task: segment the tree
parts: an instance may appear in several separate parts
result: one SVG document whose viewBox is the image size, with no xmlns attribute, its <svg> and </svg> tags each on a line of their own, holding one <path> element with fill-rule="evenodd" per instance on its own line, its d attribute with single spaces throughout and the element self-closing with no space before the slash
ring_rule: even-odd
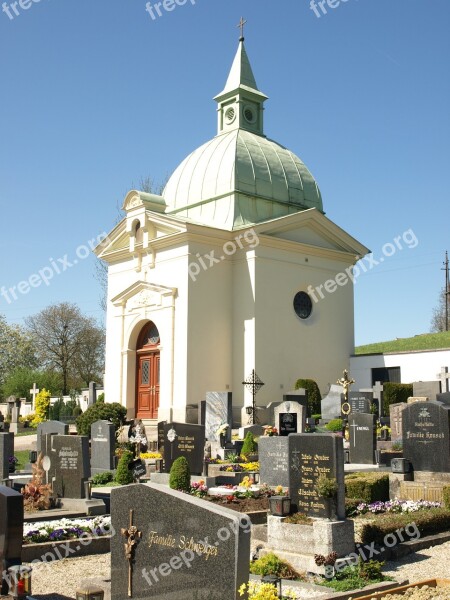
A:
<svg viewBox="0 0 450 600">
<path fill-rule="evenodd" d="M 450 323 L 450 319 L 449 317 L 446 325 L 446 292 L 445 287 L 440 291 L 438 306 L 433 309 L 431 324 L 431 332 L 441 332 L 449 330 Z M 450 312 L 450 305 L 449 307 L 449 314 Z M 450 298 L 449 301 L 450 304 Z"/>
<path fill-rule="evenodd" d="M 63 381 L 62 393 L 67 394 L 69 390 L 69 383 L 71 376 L 83 376 L 84 381 L 89 384 L 84 378 L 88 376 L 92 379 L 103 372 L 104 337 L 103 330 L 98 327 L 94 320 L 83 315 L 76 305 L 68 303 L 61 303 L 48 307 L 35 315 L 26 319 L 26 325 L 34 341 L 37 355 L 41 364 L 45 367 L 51 369 L 56 369 L 61 373 Z M 88 355 L 91 362 L 88 370 L 84 359 Z"/>
<path fill-rule="evenodd" d="M 16 369 L 20 367 L 34 368 L 38 365 L 33 344 L 24 330 L 24 329 L 17 325 L 12 326 L 7 323 L 4 316 L 0 314 L 0 386 L 2 386 L 9 375 Z"/>
<path fill-rule="evenodd" d="M 50 391 L 53 396 L 58 396 L 62 393 L 63 383 L 61 374 L 53 371 L 39 371 L 23 367 L 18 367 L 11 372 L 7 377 L 2 387 L 2 393 L 5 398 L 12 395 L 30 400 L 31 398 L 30 390 L 35 382 L 38 389 L 46 389 Z"/>
</svg>

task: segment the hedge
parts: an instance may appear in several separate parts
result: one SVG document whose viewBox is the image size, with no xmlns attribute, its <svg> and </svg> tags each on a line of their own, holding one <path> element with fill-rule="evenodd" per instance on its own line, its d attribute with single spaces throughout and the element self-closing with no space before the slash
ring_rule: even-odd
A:
<svg viewBox="0 0 450 600">
<path fill-rule="evenodd" d="M 389 414 L 389 405 L 397 403 L 406 402 L 409 397 L 413 396 L 413 384 L 404 384 L 387 382 L 383 384 L 383 398 L 384 414 Z"/>
<path fill-rule="evenodd" d="M 403 534 L 404 541 L 417 538 L 417 528 L 420 533 L 420 537 L 444 532 L 450 529 L 450 510 L 444 509 L 427 509 L 427 510 L 401 514 L 397 513 L 378 515 L 376 522 L 370 522 L 362 524 L 360 535 L 362 543 L 374 543 L 380 545 L 384 545 L 384 539 L 387 534 L 394 533 L 399 529 L 404 528 L 407 530 L 401 534 Z M 411 534 L 408 538 L 408 525 L 417 527 L 414 532 L 415 536 Z"/>
<path fill-rule="evenodd" d="M 443 503 L 445 507 L 445 508 L 450 510 L 450 486 L 445 486 L 443 489 Z"/>
<path fill-rule="evenodd" d="M 389 473 L 368 473 L 361 472 L 359 473 L 352 473 L 345 476 L 345 494 L 346 498 L 360 499 L 367 503 L 379 501 L 385 501 L 389 500 Z"/>
<path fill-rule="evenodd" d="M 296 381 L 295 388 L 296 390 L 302 388 L 306 390 L 307 394 L 307 401 L 308 411 L 307 417 L 313 414 L 319 414 L 321 411 L 321 403 L 322 397 L 318 385 L 315 380 L 309 379 L 299 379 Z"/>
</svg>

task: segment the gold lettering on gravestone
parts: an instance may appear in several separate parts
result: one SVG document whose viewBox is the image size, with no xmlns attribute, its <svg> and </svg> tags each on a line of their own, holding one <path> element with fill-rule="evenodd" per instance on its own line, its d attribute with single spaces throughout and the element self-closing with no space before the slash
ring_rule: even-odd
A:
<svg viewBox="0 0 450 600">
<path fill-rule="evenodd" d="M 142 536 L 142 532 L 138 531 L 137 527 L 133 523 L 134 510 L 130 508 L 129 525 L 128 529 L 122 528 L 121 533 L 126 539 L 124 546 L 126 560 L 128 560 L 129 567 L 128 572 L 128 597 L 132 598 L 132 585 L 133 563 L 135 551 L 137 545 Z"/>
<path fill-rule="evenodd" d="M 329 455 L 321 454 L 313 454 L 301 453 L 299 460 L 299 469 L 302 474 L 301 485 L 298 491 L 299 495 L 299 508 L 316 513 L 326 508 L 323 501 L 319 496 L 315 488 L 316 482 L 320 475 L 332 473 L 329 466 L 331 459 Z"/>
<path fill-rule="evenodd" d="M 160 534 L 156 531 L 150 531 L 148 538 L 148 545 L 150 549 L 154 545 L 158 545 L 170 548 L 177 548 L 181 550 L 189 550 L 199 555 L 203 555 L 206 561 L 211 557 L 218 557 L 218 550 L 217 546 L 209 544 L 207 541 L 195 541 L 192 536 L 180 535 L 178 539 L 171 534 Z"/>
</svg>

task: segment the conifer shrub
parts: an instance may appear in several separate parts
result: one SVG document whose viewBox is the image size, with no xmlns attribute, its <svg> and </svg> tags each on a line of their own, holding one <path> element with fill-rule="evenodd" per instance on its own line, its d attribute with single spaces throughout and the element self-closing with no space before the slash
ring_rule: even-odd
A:
<svg viewBox="0 0 450 600">
<path fill-rule="evenodd" d="M 343 424 L 343 420 L 339 418 L 337 419 L 333 419 L 328 422 L 325 427 L 328 431 L 335 432 L 342 432 Z"/>
<path fill-rule="evenodd" d="M 314 414 L 321 414 L 321 401 L 322 399 L 319 387 L 315 380 L 309 379 L 301 379 L 297 380 L 295 385 L 295 389 L 299 389 L 302 388 L 306 390 L 307 394 L 308 417 Z"/>
<path fill-rule="evenodd" d="M 182 456 L 176 459 L 172 465 L 170 472 L 169 484 L 170 488 L 181 491 L 189 493 L 190 491 L 190 483 L 191 477 L 190 468 L 188 462 L 186 458 Z"/>
<path fill-rule="evenodd" d="M 361 499 L 368 504 L 379 501 L 389 501 L 389 474 L 385 473 L 381 474 L 377 473 L 352 473 L 345 476 L 345 494 L 346 498 Z"/>
<path fill-rule="evenodd" d="M 129 467 L 131 463 L 134 459 L 133 452 L 125 450 L 120 457 L 116 472 L 115 479 L 116 483 L 123 485 L 131 484 L 134 480 L 132 472 Z"/>
<path fill-rule="evenodd" d="M 384 414 L 389 414 L 389 406 L 392 404 L 406 402 L 409 397 L 413 395 L 413 384 L 406 384 L 386 382 L 387 383 L 383 383 L 383 398 Z"/>
<path fill-rule="evenodd" d="M 35 413 L 34 418 L 32 422 L 32 426 L 36 428 L 39 423 L 46 421 L 49 417 L 50 403 L 50 399 L 51 393 L 44 388 L 37 394 L 35 402 Z"/>
<path fill-rule="evenodd" d="M 252 454 L 257 453 L 258 449 L 258 446 L 255 440 L 253 433 L 249 431 L 246 435 L 243 446 L 242 445 L 241 455 L 245 457 L 246 457 L 250 454 Z"/>
</svg>

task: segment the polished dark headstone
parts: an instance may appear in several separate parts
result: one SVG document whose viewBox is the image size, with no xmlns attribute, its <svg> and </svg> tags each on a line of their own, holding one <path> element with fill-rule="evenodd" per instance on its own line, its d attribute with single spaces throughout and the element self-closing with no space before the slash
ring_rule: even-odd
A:
<svg viewBox="0 0 450 600">
<path fill-rule="evenodd" d="M 259 438 L 258 447 L 258 455 L 260 466 L 260 482 L 273 487 L 280 485 L 287 488 L 289 486 L 288 469 L 288 442 L 287 437 L 273 436 L 274 437 L 263 436 Z"/>
<path fill-rule="evenodd" d="M 276 407 L 274 409 L 274 424 L 281 436 L 286 436 L 292 433 L 304 433 L 306 425 L 306 410 L 304 404 L 300 404 L 299 402 L 290 400 L 291 401 L 284 401 Z"/>
<path fill-rule="evenodd" d="M 3 569 L 1 594 L 8 594 L 8 586 L 5 577 L 5 572 L 9 567 L 21 564 L 24 513 L 23 504 L 23 497 L 21 493 L 17 492 L 6 486 L 0 486 L 0 563 Z"/>
<path fill-rule="evenodd" d="M 434 401 L 409 404 L 403 412 L 403 455 L 405 459 L 409 460 L 414 471 L 450 472 L 450 406 Z"/>
<path fill-rule="evenodd" d="M 232 415 L 232 392 L 206 392 L 206 398 L 205 421 L 205 435 L 208 440 L 218 442 L 220 441 L 220 437 L 217 433 L 217 431 L 221 425 L 227 423 L 229 427 L 225 435 L 225 441 L 231 441 Z"/>
<path fill-rule="evenodd" d="M 438 402 L 442 402 L 443 404 L 450 405 L 450 392 L 447 392 L 443 393 L 437 394 L 437 398 L 436 398 Z"/>
<path fill-rule="evenodd" d="M 290 392 L 289 392 L 283 396 L 283 402 L 296 402 L 304 407 L 304 417 L 305 419 L 311 416 L 309 413 L 309 410 L 307 398 L 307 391 L 302 388 L 302 389 Z"/>
<path fill-rule="evenodd" d="M 91 474 L 93 475 L 107 471 L 112 471 L 115 467 L 115 427 L 110 421 L 100 420 L 93 423 L 91 427 Z"/>
<path fill-rule="evenodd" d="M 235 600 L 239 598 L 239 587 L 248 581 L 251 525 L 248 516 L 155 484 L 140 484 L 112 489 L 111 498 L 112 529 L 117 533 L 111 539 L 111 600 L 123 600 L 130 596 L 142 600 Z M 136 542 L 130 562 L 126 555 L 127 532 L 131 526 L 137 527 Z M 128 586 L 131 565 L 131 591 Z"/>
<path fill-rule="evenodd" d="M 85 498 L 85 482 L 90 478 L 89 445 L 89 438 L 85 436 L 57 435 L 48 435 L 43 438 L 44 468 L 48 473 L 48 482 L 53 484 L 53 492 L 59 497 L 81 499 Z"/>
<path fill-rule="evenodd" d="M 38 456 L 42 449 L 42 442 L 43 436 L 51 434 L 55 434 L 66 435 L 69 433 L 69 428 L 68 424 L 63 423 L 59 421 L 54 421 L 50 420 L 38 424 L 37 431 L 37 448 Z"/>
<path fill-rule="evenodd" d="M 182 455 L 187 459 L 192 474 L 201 475 L 203 471 L 204 450 L 205 442 L 205 427 L 201 425 L 178 423 L 165 423 L 164 428 L 164 471 L 168 473 L 174 461 Z"/>
<path fill-rule="evenodd" d="M 164 458 L 164 447 L 165 441 L 164 428 L 167 423 L 167 421 L 160 421 L 162 422 L 158 422 L 157 429 L 157 437 L 158 451 Z"/>
<path fill-rule="evenodd" d="M 360 413 L 354 413 L 349 415 L 348 420 L 350 438 L 349 442 L 350 458 L 350 463 L 361 464 L 375 464 L 376 436 L 376 415 Z"/>
<path fill-rule="evenodd" d="M 14 433 L 0 433 L 0 480 L 9 479 L 9 458 L 14 455 Z"/>
<path fill-rule="evenodd" d="M 370 414 L 371 410 L 371 406 L 373 402 L 373 393 L 367 392 L 349 392 L 349 402 L 351 409 L 351 413 L 361 413 Z"/>
</svg>

